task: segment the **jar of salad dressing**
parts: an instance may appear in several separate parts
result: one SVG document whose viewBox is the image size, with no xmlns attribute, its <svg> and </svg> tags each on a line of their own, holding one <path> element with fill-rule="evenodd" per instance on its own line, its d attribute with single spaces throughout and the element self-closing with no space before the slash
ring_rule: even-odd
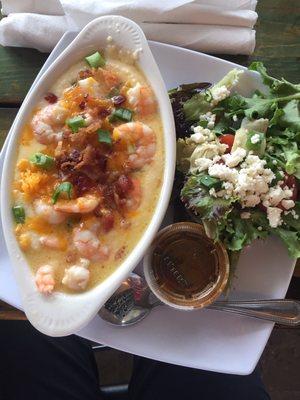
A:
<svg viewBox="0 0 300 400">
<path fill-rule="evenodd" d="M 164 303 L 175 308 L 185 310 L 190 310 L 204 307 L 210 304 L 217 299 L 224 289 L 227 283 L 229 274 L 229 261 L 227 253 L 223 245 L 219 242 L 215 242 L 206 236 L 204 229 L 201 224 L 186 222 L 170 225 L 159 232 L 144 259 L 144 273 L 147 282 L 154 294 Z"/>
</svg>

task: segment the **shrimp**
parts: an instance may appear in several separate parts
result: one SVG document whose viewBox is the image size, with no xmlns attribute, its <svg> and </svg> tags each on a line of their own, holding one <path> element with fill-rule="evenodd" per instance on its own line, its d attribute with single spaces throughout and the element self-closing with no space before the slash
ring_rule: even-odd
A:
<svg viewBox="0 0 300 400">
<path fill-rule="evenodd" d="M 143 86 L 138 82 L 135 86 L 127 91 L 127 99 L 129 103 L 134 109 L 138 113 L 145 116 L 152 114 L 156 111 L 157 107 L 157 103 L 155 99 L 152 91 L 149 86 Z"/>
<path fill-rule="evenodd" d="M 38 291 L 44 294 L 51 294 L 54 288 L 55 284 L 54 273 L 54 267 L 48 264 L 46 264 L 38 268 L 35 277 L 35 281 Z"/>
<path fill-rule="evenodd" d="M 42 144 L 47 144 L 57 142 L 62 139 L 63 131 L 62 133 L 62 128 L 65 122 L 68 112 L 66 108 L 65 108 L 59 103 L 47 105 L 36 113 L 33 118 L 31 124 L 35 137 L 38 142 Z"/>
<path fill-rule="evenodd" d="M 99 82 L 104 84 L 105 88 L 106 89 L 111 90 L 116 87 L 120 84 L 120 80 L 117 74 L 116 74 L 112 71 L 100 68 L 95 72 L 95 76 L 98 81 Z"/>
<path fill-rule="evenodd" d="M 58 224 L 62 223 L 65 219 L 66 217 L 63 213 L 59 211 L 54 209 L 54 206 L 42 200 L 36 200 L 34 203 L 34 209 L 36 214 L 44 219 L 51 224 Z"/>
<path fill-rule="evenodd" d="M 62 284 L 63 284 L 69 288 L 75 290 L 81 290 L 85 289 L 88 283 L 90 275 L 88 268 L 90 261 L 86 259 L 82 258 L 81 258 L 78 264 L 76 264 L 66 269 L 65 270 L 64 276 L 62 280 Z"/>
<path fill-rule="evenodd" d="M 152 162 L 156 149 L 156 138 L 154 133 L 152 129 L 148 126 L 140 122 L 131 122 L 120 125 L 113 130 L 113 137 L 115 141 L 120 140 L 120 142 L 125 142 L 129 151 L 127 166 L 131 169 L 141 169 L 144 165 Z"/>
<path fill-rule="evenodd" d="M 101 244 L 100 240 L 97 237 L 95 233 L 87 229 L 75 228 L 73 232 L 73 241 L 75 248 L 79 251 L 80 255 L 92 261 L 105 261 L 109 256 L 109 248 L 106 246 Z"/>
<path fill-rule="evenodd" d="M 54 209 L 59 212 L 68 213 L 78 213 L 83 214 L 91 212 L 98 206 L 101 200 L 102 199 L 94 195 L 86 195 L 86 196 L 75 198 L 77 199 L 69 200 L 60 200 L 54 205 Z"/>
<path fill-rule="evenodd" d="M 141 203 L 142 195 L 142 191 L 140 181 L 137 179 L 132 179 L 132 187 L 127 194 L 125 199 L 125 203 L 124 205 L 127 210 L 132 211 L 136 210 L 140 205 Z"/>
<path fill-rule="evenodd" d="M 48 235 L 44 235 L 39 238 L 39 241 L 41 245 L 47 247 L 51 249 L 60 250 L 65 250 L 67 246 L 67 242 L 66 242 L 65 238 L 61 238 L 52 234 Z"/>
</svg>

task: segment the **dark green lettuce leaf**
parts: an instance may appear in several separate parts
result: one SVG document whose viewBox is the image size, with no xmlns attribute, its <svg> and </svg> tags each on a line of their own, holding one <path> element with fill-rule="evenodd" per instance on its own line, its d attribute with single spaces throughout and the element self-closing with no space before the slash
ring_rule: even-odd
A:
<svg viewBox="0 0 300 400">
<path fill-rule="evenodd" d="M 219 226 L 220 231 L 218 236 L 225 244 L 228 249 L 232 251 L 240 251 L 246 246 L 252 243 L 253 240 L 260 238 L 266 238 L 269 230 L 269 226 L 267 218 L 265 213 L 259 210 L 251 211 L 251 217 L 248 219 L 242 219 L 238 210 L 232 210 L 234 211 L 227 215 L 227 220 L 221 224 Z"/>
<path fill-rule="evenodd" d="M 288 215 L 283 215 L 282 218 L 285 226 L 289 228 L 295 229 L 298 232 L 300 232 L 300 202 L 296 202 L 296 205 L 293 210 L 294 210 L 297 215 L 299 216 L 298 219 L 294 218 L 293 214 L 291 213 L 286 214 Z"/>
<path fill-rule="evenodd" d="M 285 229 L 280 227 L 276 227 L 278 228 L 272 230 L 272 233 L 277 236 L 279 236 L 286 246 L 288 250 L 289 254 L 292 258 L 299 258 L 300 256 L 300 237 L 299 232 L 294 231 Z"/>
<path fill-rule="evenodd" d="M 274 78 L 267 74 L 267 71 L 262 62 L 254 62 L 249 66 L 249 70 L 253 70 L 259 72 L 262 77 L 264 84 L 270 88 L 271 95 L 272 94 L 273 94 L 277 96 L 286 96 L 295 94 L 300 92 L 300 85 L 298 84 L 293 84 L 289 82 L 282 78 L 281 80 Z"/>
<path fill-rule="evenodd" d="M 300 131 L 300 119 L 299 104 L 299 100 L 291 100 L 283 107 L 281 111 L 281 115 L 278 120 L 279 125 L 283 127 L 289 127 L 296 130 Z"/>
</svg>

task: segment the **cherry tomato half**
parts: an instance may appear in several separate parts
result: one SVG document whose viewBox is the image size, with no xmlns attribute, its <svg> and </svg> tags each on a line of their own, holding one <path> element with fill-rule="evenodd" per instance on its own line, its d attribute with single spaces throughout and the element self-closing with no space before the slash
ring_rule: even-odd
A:
<svg viewBox="0 0 300 400">
<path fill-rule="evenodd" d="M 230 152 L 233 145 L 234 139 L 235 136 L 232 134 L 223 134 L 223 135 L 219 137 L 219 142 L 227 145 L 227 149 L 226 149 L 225 153 L 229 153 Z"/>
</svg>

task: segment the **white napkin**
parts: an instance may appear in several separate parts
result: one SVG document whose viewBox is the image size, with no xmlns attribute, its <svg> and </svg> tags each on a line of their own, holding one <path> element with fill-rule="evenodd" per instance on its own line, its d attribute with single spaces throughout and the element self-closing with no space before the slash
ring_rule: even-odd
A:
<svg viewBox="0 0 300 400">
<path fill-rule="evenodd" d="M 252 28 L 256 22 L 257 16 L 255 11 L 256 0 L 113 0 L 49 0 L 45 1 L 33 0 L 2 0 L 2 12 L 9 15 L 0 21 L 0 44 L 7 46 L 13 46 L 34 47 L 41 51 L 51 51 L 66 30 L 80 30 L 89 22 L 96 17 L 109 14 L 120 15 L 133 19 L 141 26 L 149 40 L 154 40 L 211 53 L 244 54 L 251 54 L 255 46 L 255 32 Z"/>
</svg>

